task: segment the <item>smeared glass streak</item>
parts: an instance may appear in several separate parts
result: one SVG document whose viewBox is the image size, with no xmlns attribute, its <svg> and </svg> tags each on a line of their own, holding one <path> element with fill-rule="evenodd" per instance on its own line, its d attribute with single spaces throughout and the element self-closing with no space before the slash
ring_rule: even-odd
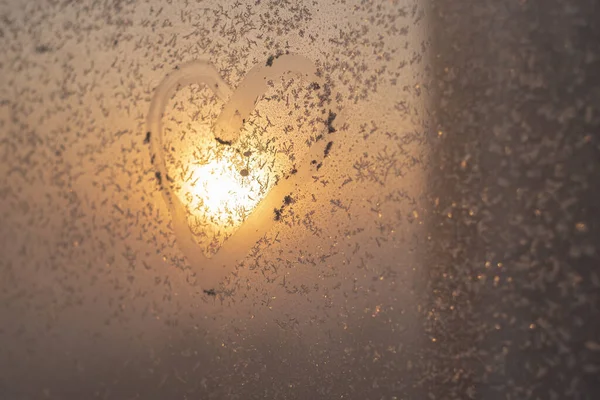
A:
<svg viewBox="0 0 600 400">
<path fill-rule="evenodd" d="M 306 79 L 310 82 L 317 82 L 317 78 L 314 71 L 315 68 L 312 62 L 303 57 L 295 55 L 282 55 L 275 60 L 271 66 L 258 65 L 250 70 L 233 95 L 230 101 L 226 103 L 214 126 L 214 135 L 222 140 L 234 142 L 236 140 L 244 122 L 249 116 L 254 109 L 259 97 L 267 91 L 268 87 L 268 81 L 276 78 L 286 73 L 294 73 L 298 74 Z"/>
</svg>

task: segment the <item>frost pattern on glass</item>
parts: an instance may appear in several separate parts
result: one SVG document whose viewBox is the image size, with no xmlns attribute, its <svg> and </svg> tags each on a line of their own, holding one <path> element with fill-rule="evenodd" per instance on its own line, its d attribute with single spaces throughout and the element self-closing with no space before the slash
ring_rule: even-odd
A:
<svg viewBox="0 0 600 400">
<path fill-rule="evenodd" d="M 0 42 L 6 62 L 1 62 L 0 102 L 2 235 L 1 320 L 16 321 L 1 327 L 3 373 L 0 385 L 32 392 L 21 397 L 68 398 L 59 382 L 78 382 L 69 389 L 83 398 L 110 398 L 132 389 L 130 397 L 195 398 L 326 398 L 385 397 L 382 391 L 421 359 L 411 345 L 421 340 L 414 277 L 419 270 L 418 245 L 427 241 L 421 200 L 428 162 L 427 131 L 429 88 L 425 7 L 412 2 L 309 2 L 297 0 L 132 2 L 83 0 L 75 2 L 11 2 L 1 5 Z M 217 200 L 231 197 L 214 191 L 213 202 L 202 193 L 209 185 L 201 168 L 216 169 L 225 181 L 249 180 L 258 196 L 276 194 L 272 202 L 265 196 L 251 214 Z M 165 76 L 174 77 L 172 92 L 163 95 L 162 136 L 147 127 L 149 105 Z M 247 80 L 253 70 L 273 75 L 259 89 L 248 89 L 245 116 L 236 115 L 233 97 Z M 263 220 L 273 225 L 269 231 L 226 252 L 227 243 L 234 243 L 254 214 L 263 212 L 254 232 L 264 229 Z M 191 233 L 178 234 L 158 181 L 187 207 L 179 210 L 179 222 Z M 284 61 L 294 53 L 311 62 L 319 82 L 273 71 L 305 68 L 300 63 Z M 204 84 L 193 83 L 198 69 L 182 74 L 183 66 L 203 61 Z M 206 264 L 194 262 L 221 248 Z M 233 211 L 231 220 L 221 218 L 224 206 Z M 163 168 L 154 156 L 159 148 L 164 157 Z M 365 371 L 368 365 L 378 377 L 376 383 Z"/>
</svg>

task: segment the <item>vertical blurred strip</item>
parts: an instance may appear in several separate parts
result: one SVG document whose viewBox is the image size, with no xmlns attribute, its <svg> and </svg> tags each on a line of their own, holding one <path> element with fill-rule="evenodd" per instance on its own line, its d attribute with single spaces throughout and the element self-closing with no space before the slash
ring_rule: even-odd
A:
<svg viewBox="0 0 600 400">
<path fill-rule="evenodd" d="M 427 376 L 431 399 L 588 399 L 600 391 L 600 324 L 598 319 L 600 279 L 599 232 L 600 167 L 600 6 L 593 0 L 573 2 L 517 0 L 500 2 L 489 0 L 477 1 L 435 0 L 432 14 L 437 128 L 432 134 L 434 157 L 430 186 L 433 215 L 429 222 L 432 235 L 429 268 L 430 319 L 427 330 L 438 338 L 431 346 L 432 361 Z"/>
</svg>

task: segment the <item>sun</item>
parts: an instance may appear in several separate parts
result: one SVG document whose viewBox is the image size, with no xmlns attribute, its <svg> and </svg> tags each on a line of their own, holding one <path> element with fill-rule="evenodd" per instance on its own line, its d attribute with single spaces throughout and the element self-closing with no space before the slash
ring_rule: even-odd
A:
<svg viewBox="0 0 600 400">
<path fill-rule="evenodd" d="M 199 221 L 209 222 L 213 229 L 224 230 L 236 229 L 250 214 L 266 194 L 265 174 L 258 168 L 250 168 L 238 160 L 234 151 L 223 151 L 220 156 L 200 165 L 192 165 L 190 176 L 182 186 L 183 196 L 191 215 Z"/>
</svg>

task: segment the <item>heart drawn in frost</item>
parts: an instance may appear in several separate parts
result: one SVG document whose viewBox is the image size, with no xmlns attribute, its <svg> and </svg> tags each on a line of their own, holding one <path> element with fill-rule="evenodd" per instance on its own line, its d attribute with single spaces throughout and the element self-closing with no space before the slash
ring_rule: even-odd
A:
<svg viewBox="0 0 600 400">
<path fill-rule="evenodd" d="M 216 69 L 208 61 L 199 60 L 186 63 L 170 74 L 158 85 L 151 103 L 147 119 L 148 135 L 150 135 L 152 159 L 156 169 L 156 176 L 161 184 L 162 177 L 167 178 L 166 164 L 162 146 L 162 119 L 168 100 L 178 87 L 194 84 L 206 84 L 225 104 L 213 127 L 213 133 L 218 141 L 222 143 L 231 144 L 238 139 L 243 124 L 253 110 L 260 96 L 268 90 L 267 82 L 286 73 L 293 73 L 299 75 L 309 83 L 320 83 L 314 64 L 306 58 L 296 55 L 282 55 L 267 65 L 257 65 L 250 70 L 236 90 L 232 91 L 220 76 Z M 200 278 L 202 288 L 213 290 L 233 270 L 238 261 L 244 258 L 249 251 L 274 223 L 273 210 L 281 205 L 286 195 L 290 194 L 304 178 L 310 177 L 314 172 L 314 166 L 306 164 L 298 168 L 297 173 L 280 180 L 265 196 L 241 225 L 222 245 L 220 249 L 211 257 L 205 256 L 200 245 L 195 241 L 187 219 L 186 207 L 168 184 L 161 186 L 163 197 L 170 211 L 177 242 L 189 263 Z M 315 160 L 324 158 L 330 145 L 318 141 L 310 147 L 307 158 Z M 332 120 L 328 121 L 330 132 Z M 340 124 L 339 116 L 335 123 Z"/>
</svg>

